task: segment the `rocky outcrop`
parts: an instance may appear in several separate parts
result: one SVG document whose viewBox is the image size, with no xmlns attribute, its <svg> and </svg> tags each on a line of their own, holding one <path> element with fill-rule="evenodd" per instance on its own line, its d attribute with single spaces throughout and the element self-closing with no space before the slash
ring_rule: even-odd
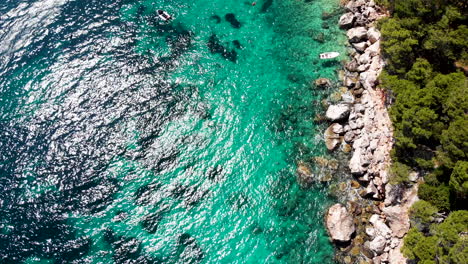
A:
<svg viewBox="0 0 468 264">
<path fill-rule="evenodd" d="M 406 259 L 401 255 L 402 239 L 409 229 L 409 223 L 408 210 L 417 198 L 416 193 L 418 175 L 412 175 L 413 187 L 407 188 L 394 186 L 389 183 L 388 172 L 391 162 L 390 152 L 393 145 L 393 130 L 386 106 L 386 93 L 379 88 L 379 76 L 384 66 L 380 45 L 381 35 L 373 23 L 378 19 L 387 15 L 371 0 L 351 0 L 346 5 L 346 13 L 340 19 L 340 27 L 347 29 L 346 33 L 350 48 L 350 61 L 344 65 L 343 85 L 348 88 L 354 99 L 346 102 L 337 103 L 329 107 L 327 111 L 327 118 L 333 122 L 339 122 L 342 129 L 342 134 L 334 133 L 332 128 L 327 129 L 330 139 L 338 139 L 338 135 L 353 150 L 348 165 L 351 173 L 350 178 L 351 193 L 347 199 L 352 201 L 356 204 L 369 204 L 368 209 L 364 210 L 366 214 L 360 216 L 352 211 L 357 232 L 356 238 L 351 240 L 351 246 L 347 249 L 342 249 L 343 252 L 351 252 L 346 256 L 356 263 L 361 261 L 373 263 L 405 263 Z M 347 209 L 336 205 L 335 211 Z M 327 227 L 331 235 L 328 220 L 329 211 L 327 217 Z"/>
<path fill-rule="evenodd" d="M 332 240 L 338 242 L 344 243 L 349 242 L 356 229 L 355 228 L 353 216 L 349 213 L 347 209 L 341 204 L 336 204 L 329 208 L 326 217 L 326 226 Z"/>
</svg>

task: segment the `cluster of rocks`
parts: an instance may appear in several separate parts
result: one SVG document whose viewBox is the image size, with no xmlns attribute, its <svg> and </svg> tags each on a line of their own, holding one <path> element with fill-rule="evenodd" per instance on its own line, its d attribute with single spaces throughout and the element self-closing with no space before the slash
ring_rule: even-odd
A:
<svg viewBox="0 0 468 264">
<path fill-rule="evenodd" d="M 339 22 L 341 27 L 347 30 L 347 37 L 350 44 L 350 61 L 344 65 L 345 71 L 343 82 L 348 91 L 342 95 L 341 101 L 328 107 L 326 117 L 331 123 L 324 133 L 326 145 L 329 150 L 335 150 L 340 144 L 343 150 L 352 151 L 352 155 L 349 161 L 349 169 L 354 178 L 351 184 L 358 195 L 352 199 L 353 206 L 337 204 L 330 208 L 326 217 L 326 225 L 332 239 L 339 245 L 345 245 L 351 249 L 358 248 L 360 261 L 375 263 L 407 263 L 401 252 L 402 239 L 409 229 L 408 209 L 417 197 L 414 188 L 402 190 L 397 198 L 391 195 L 393 186 L 389 182 L 388 169 L 391 161 L 390 154 L 393 143 L 393 131 L 390 119 L 385 104 L 385 92 L 378 88 L 378 78 L 384 65 L 380 50 L 380 32 L 374 27 L 373 22 L 386 14 L 371 0 L 356 0 L 347 2 L 345 8 L 347 12 L 341 16 Z M 371 205 L 368 210 L 361 210 L 364 201 Z M 344 262 L 352 261 L 348 255 Z"/>
</svg>

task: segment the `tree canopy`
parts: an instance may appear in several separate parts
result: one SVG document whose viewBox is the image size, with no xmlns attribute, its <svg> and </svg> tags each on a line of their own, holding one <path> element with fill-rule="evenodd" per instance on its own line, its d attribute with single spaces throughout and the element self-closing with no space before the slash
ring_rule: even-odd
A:
<svg viewBox="0 0 468 264">
<path fill-rule="evenodd" d="M 390 173 L 391 181 L 409 183 L 408 174 L 412 171 L 419 171 L 423 176 L 425 182 L 420 184 L 418 194 L 420 201 L 416 202 L 410 210 L 411 228 L 405 239 L 402 251 L 406 257 L 420 263 L 468 263 L 468 169 L 468 81 L 466 75 L 468 71 L 468 2 L 456 0 L 379 0 L 378 3 L 383 4 L 391 11 L 392 17 L 381 20 L 379 24 L 382 35 L 382 50 L 387 63 L 384 71 L 380 77 L 381 86 L 392 91 L 395 100 L 390 109 L 390 114 L 394 127 L 395 144 L 392 153 L 393 164 Z M 443 215 L 449 215 L 444 221 Z"/>
</svg>

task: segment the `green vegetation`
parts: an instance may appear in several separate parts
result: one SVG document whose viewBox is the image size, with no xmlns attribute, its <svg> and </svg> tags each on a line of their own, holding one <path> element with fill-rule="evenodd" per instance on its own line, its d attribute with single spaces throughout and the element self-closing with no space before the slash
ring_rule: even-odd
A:
<svg viewBox="0 0 468 264">
<path fill-rule="evenodd" d="M 468 257 L 468 237 L 466 232 L 468 228 L 468 211 L 464 210 L 462 211 L 454 211 L 440 224 L 433 224 L 430 226 L 430 230 L 427 235 L 414 227 L 410 229 L 404 240 L 404 245 L 402 251 L 407 258 L 418 260 L 422 263 L 467 263 Z"/>
<path fill-rule="evenodd" d="M 434 219 L 435 214 L 438 212 L 438 208 L 434 206 L 430 203 L 423 200 L 420 200 L 415 203 L 410 210 L 411 224 L 413 226 L 418 228 L 418 230 L 427 230 Z"/>
<path fill-rule="evenodd" d="M 450 183 L 449 181 L 450 186 L 454 191 L 458 198 L 463 199 L 463 200 L 467 198 L 468 192 L 468 162 L 466 161 L 458 161 L 455 166 L 450 177 Z"/>
<path fill-rule="evenodd" d="M 410 173 L 411 169 L 410 167 L 402 163 L 398 162 L 394 162 L 394 163 L 390 169 L 390 173 L 391 181 L 392 184 L 404 183 L 408 183 L 409 182 L 409 178 L 408 177 Z"/>
<path fill-rule="evenodd" d="M 390 171 L 393 182 L 409 184 L 408 175 L 413 171 L 420 171 L 424 177 L 424 183 L 420 185 L 418 195 L 422 200 L 414 204 L 410 212 L 412 228 L 405 238 L 405 244 L 402 250 L 405 256 L 420 263 L 468 263 L 468 191 L 468 81 L 466 75 L 468 71 L 468 2 L 453 0 L 377 0 L 391 12 L 391 17 L 382 20 L 379 24 L 382 35 L 382 52 L 388 63 L 380 78 L 382 87 L 392 91 L 395 101 L 390 110 L 391 117 L 394 125 L 396 142 L 392 154 L 394 162 Z M 443 215 L 449 215 L 444 221 Z"/>
</svg>

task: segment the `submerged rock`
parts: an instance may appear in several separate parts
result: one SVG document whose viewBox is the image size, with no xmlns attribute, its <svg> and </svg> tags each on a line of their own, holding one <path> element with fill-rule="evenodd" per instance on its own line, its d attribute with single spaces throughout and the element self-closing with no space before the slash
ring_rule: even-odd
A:
<svg viewBox="0 0 468 264">
<path fill-rule="evenodd" d="M 219 39 L 218 38 L 214 33 L 213 35 L 211 35 L 208 41 L 207 45 L 209 49 L 212 54 L 221 54 L 224 58 L 229 60 L 233 62 L 237 62 L 237 52 L 234 50 L 229 51 L 228 49 L 221 44 Z"/>
<path fill-rule="evenodd" d="M 217 25 L 218 24 L 221 22 L 221 17 L 218 16 L 218 15 L 214 15 L 210 17 L 210 19 L 215 21 Z"/>
<path fill-rule="evenodd" d="M 152 234 L 154 234 L 157 230 L 159 223 L 163 216 L 163 214 L 159 213 L 154 213 L 144 218 L 146 219 L 141 222 L 143 229 Z"/>
<path fill-rule="evenodd" d="M 320 87 L 330 87 L 331 85 L 331 81 L 329 79 L 325 78 L 320 78 L 316 80 L 315 81 L 315 86 Z"/>
<path fill-rule="evenodd" d="M 304 186 L 307 186 L 314 182 L 314 176 L 312 171 L 309 166 L 305 165 L 304 163 L 300 162 L 297 167 L 296 171 L 298 178 L 299 183 Z"/>
<path fill-rule="evenodd" d="M 225 19 L 230 23 L 232 27 L 237 29 L 241 27 L 241 23 L 236 19 L 234 14 L 233 13 L 229 13 L 225 15 Z"/>
<path fill-rule="evenodd" d="M 329 233 L 332 239 L 337 242 L 349 242 L 356 229 L 354 223 L 353 218 L 346 208 L 340 204 L 336 204 L 329 208 L 326 217 L 326 226 Z"/>
</svg>

